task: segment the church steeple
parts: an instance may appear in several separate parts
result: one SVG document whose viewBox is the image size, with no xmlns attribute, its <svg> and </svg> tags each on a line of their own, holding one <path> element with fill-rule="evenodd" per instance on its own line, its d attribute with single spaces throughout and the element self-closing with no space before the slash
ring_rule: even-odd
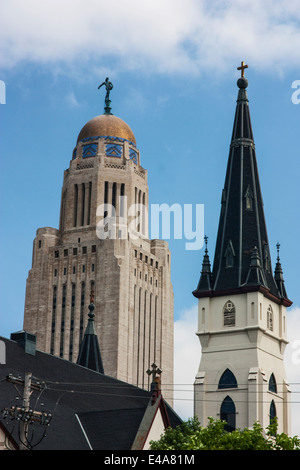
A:
<svg viewBox="0 0 300 470">
<path fill-rule="evenodd" d="M 198 299 L 198 327 L 197 332 L 201 345 L 201 357 L 194 385 L 194 415 L 198 416 L 200 422 L 205 424 L 208 417 L 218 418 L 227 421 L 226 429 L 249 428 L 257 421 L 265 429 L 270 423 L 270 417 L 276 416 L 278 420 L 278 432 L 289 433 L 289 391 L 286 379 L 283 356 L 287 340 L 287 322 L 286 307 L 291 306 L 291 301 L 287 299 L 278 252 L 277 262 L 274 276 L 272 271 L 268 238 L 256 159 L 255 147 L 251 123 L 247 90 L 248 82 L 244 75 L 245 66 L 243 61 L 240 68 L 242 76 L 237 80 L 238 95 L 224 187 L 222 195 L 221 210 L 213 264 L 211 272 L 206 246 L 198 288 L 193 293 Z M 275 409 L 274 398 L 270 394 L 271 389 L 265 386 L 276 376 L 276 382 L 281 384 L 281 388 L 276 391 L 278 398 Z"/>
<path fill-rule="evenodd" d="M 212 274 L 212 295 L 219 295 L 223 292 L 233 293 L 262 289 L 271 296 L 281 300 L 283 297 L 273 276 L 272 270 L 267 231 L 257 165 L 255 147 L 249 109 L 249 102 L 247 94 L 248 81 L 244 76 L 244 69 L 248 67 L 242 62 L 241 68 L 241 77 L 237 80 L 238 94 L 224 188 L 222 194 L 221 209 Z M 207 295 L 199 287 L 192 293 L 198 298 Z M 284 291 L 284 302 L 290 304 Z"/>
</svg>

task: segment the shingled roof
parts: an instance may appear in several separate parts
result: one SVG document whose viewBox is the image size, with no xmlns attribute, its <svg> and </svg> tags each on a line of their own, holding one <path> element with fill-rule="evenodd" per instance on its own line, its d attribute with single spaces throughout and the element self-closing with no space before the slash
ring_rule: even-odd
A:
<svg viewBox="0 0 300 470">
<path fill-rule="evenodd" d="M 40 390 L 33 390 L 30 399 L 31 406 L 40 411 L 51 411 L 52 417 L 46 435 L 34 449 L 47 450 L 129 450 L 137 439 L 143 419 L 150 409 L 154 416 L 157 407 L 162 405 L 166 411 L 168 423 L 173 427 L 181 423 L 180 419 L 174 411 L 162 398 L 156 402 L 156 407 L 151 404 L 152 393 L 85 367 L 37 350 L 26 352 L 23 344 L 4 338 L 0 338 L 5 345 L 5 364 L 0 365 L 0 410 L 11 407 L 17 404 L 21 405 L 22 400 L 15 402 L 19 391 L 22 396 L 22 387 L 16 387 L 6 379 L 9 374 L 23 378 L 25 373 L 31 371 L 34 383 L 40 382 Z M 1 417 L 1 427 L 10 438 L 10 442 L 19 442 L 17 421 Z M 33 445 L 43 433 L 42 426 L 32 424 L 35 433 L 32 441 Z M 140 449 L 147 436 L 143 429 Z"/>
</svg>

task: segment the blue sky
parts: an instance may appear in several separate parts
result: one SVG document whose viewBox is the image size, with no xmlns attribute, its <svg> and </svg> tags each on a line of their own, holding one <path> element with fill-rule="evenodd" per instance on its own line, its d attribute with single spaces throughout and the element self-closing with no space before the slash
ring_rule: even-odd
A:
<svg viewBox="0 0 300 470">
<path fill-rule="evenodd" d="M 45 226 L 58 227 L 63 172 L 68 166 L 79 131 L 88 120 L 103 112 L 104 92 L 97 87 L 108 76 L 114 84 L 112 94 L 112 112 L 127 122 L 135 134 L 143 167 L 148 170 L 149 194 L 150 203 L 204 204 L 204 229 L 212 262 L 237 94 L 238 67 L 243 59 L 249 66 L 245 73 L 249 81 L 248 94 L 273 265 L 276 261 L 276 242 L 281 243 L 280 254 L 288 294 L 293 303 L 288 319 L 290 345 L 286 357 L 288 380 L 294 385 L 293 401 L 300 401 L 300 365 L 296 355 L 300 340 L 299 242 L 300 238 L 299 203 L 299 164 L 300 84 L 300 14 L 298 1 L 255 0 L 245 9 L 241 1 L 154 0 L 150 2 L 111 0 L 36 1 L 2 0 L 0 25 L 1 57 L 0 79 L 6 84 L 5 104 L 0 104 L 1 134 L 1 315 L 0 333 L 8 338 L 12 331 L 22 330 L 26 277 L 31 265 L 32 245 L 36 229 Z M 175 298 L 175 383 L 193 383 L 200 359 L 200 348 L 195 333 L 197 326 L 197 302 L 191 293 L 198 281 L 204 250 L 185 251 L 185 241 L 170 238 L 169 242 L 172 255 L 172 279 Z M 182 392 L 178 397 L 178 411 L 182 414 L 192 415 L 192 393 Z M 300 403 L 294 403 L 293 432 L 300 435 Z"/>
</svg>

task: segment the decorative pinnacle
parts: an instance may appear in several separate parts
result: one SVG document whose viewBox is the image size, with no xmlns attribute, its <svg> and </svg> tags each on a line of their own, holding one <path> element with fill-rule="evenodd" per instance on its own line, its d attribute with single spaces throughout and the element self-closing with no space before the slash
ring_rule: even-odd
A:
<svg viewBox="0 0 300 470">
<path fill-rule="evenodd" d="M 111 108 L 110 104 L 111 104 L 110 96 L 110 92 L 113 88 L 113 85 L 111 81 L 110 83 L 108 76 L 103 83 L 98 86 L 98 90 L 99 89 L 104 85 L 106 89 L 105 104 L 105 108 L 104 106 L 105 113 L 103 114 L 112 114 L 111 112 Z"/>
<path fill-rule="evenodd" d="M 281 260 L 280 259 L 279 255 L 280 245 L 278 241 L 276 245 L 277 251 L 277 261 Z"/>
<path fill-rule="evenodd" d="M 204 241 L 206 246 L 205 250 L 205 254 L 209 253 L 208 252 L 207 248 L 208 238 L 205 234 L 204 239 Z"/>
</svg>

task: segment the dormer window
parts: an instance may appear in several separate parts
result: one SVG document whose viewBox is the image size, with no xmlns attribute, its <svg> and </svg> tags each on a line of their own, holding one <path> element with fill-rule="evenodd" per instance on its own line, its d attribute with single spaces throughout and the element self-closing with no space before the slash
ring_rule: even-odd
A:
<svg viewBox="0 0 300 470">
<path fill-rule="evenodd" d="M 251 188 L 249 184 L 245 193 L 245 209 L 248 210 L 253 210 L 253 193 Z"/>
<path fill-rule="evenodd" d="M 229 240 L 227 247 L 225 251 L 224 258 L 225 256 L 225 266 L 226 268 L 230 268 L 234 266 L 234 259 L 235 253 L 231 240 Z"/>
</svg>

